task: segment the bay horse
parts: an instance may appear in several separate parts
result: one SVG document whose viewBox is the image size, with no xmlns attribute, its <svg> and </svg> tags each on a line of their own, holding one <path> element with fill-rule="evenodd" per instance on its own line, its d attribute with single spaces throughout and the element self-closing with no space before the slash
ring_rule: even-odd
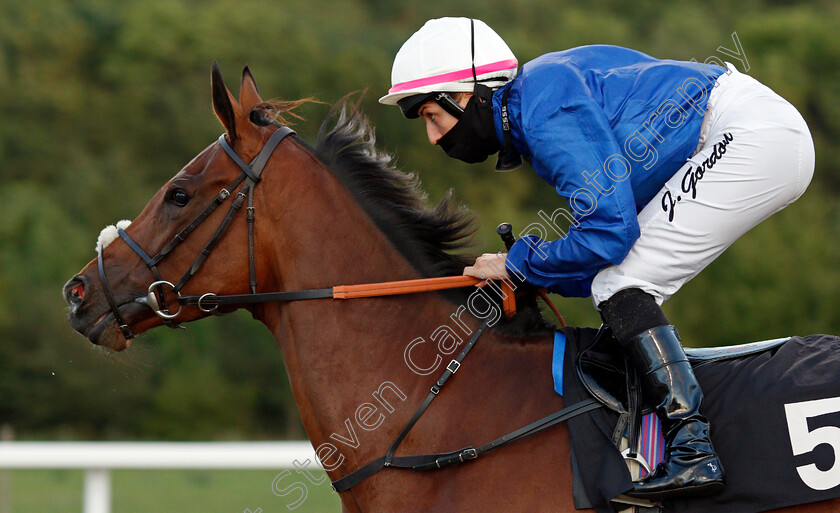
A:
<svg viewBox="0 0 840 513">
<path fill-rule="evenodd" d="M 473 260 L 453 253 L 464 248 L 475 222 L 466 211 L 451 207 L 448 195 L 433 210 L 425 209 L 417 180 L 395 168 L 389 156 L 377 151 L 372 129 L 356 107 L 339 104 L 322 127 L 315 149 L 294 136 L 270 139 L 280 129 L 273 121 L 296 103 L 263 102 L 249 69 L 244 68 L 239 101 L 230 93 L 214 63 L 211 82 L 213 107 L 226 132 L 219 141 L 209 145 L 162 187 L 121 235 L 101 233 L 100 254 L 64 286 L 71 326 L 94 343 L 120 352 L 128 347 L 132 336 L 159 326 L 193 321 L 215 313 L 208 303 L 182 307 L 176 319 L 163 319 L 148 306 L 157 298 L 173 307 L 156 306 L 163 313 L 176 310 L 172 284 L 181 276 L 180 292 L 201 298 L 266 291 L 298 291 L 332 286 L 457 275 Z M 471 289 L 339 301 L 330 299 L 253 304 L 244 306 L 270 330 L 279 345 L 306 433 L 333 482 L 383 455 L 415 410 L 460 340 L 452 332 L 475 332 L 480 320 L 463 311 Z M 537 315 L 525 313 L 487 329 L 449 385 L 406 437 L 396 455 L 442 452 L 486 442 L 563 408 L 563 398 L 554 393 L 551 372 L 553 329 Z M 342 511 L 532 512 L 574 511 L 568 430 L 562 424 L 463 464 L 423 473 L 387 468 L 341 494 Z M 227 188 L 243 170 L 224 146 L 249 163 L 270 142 L 277 145 L 262 174 L 239 199 L 240 208 L 250 195 L 252 225 L 245 216 L 231 216 L 227 207 L 210 209 L 206 206 L 228 198 Z M 840 511 L 840 500 L 778 510 L 819 512 Z"/>
</svg>

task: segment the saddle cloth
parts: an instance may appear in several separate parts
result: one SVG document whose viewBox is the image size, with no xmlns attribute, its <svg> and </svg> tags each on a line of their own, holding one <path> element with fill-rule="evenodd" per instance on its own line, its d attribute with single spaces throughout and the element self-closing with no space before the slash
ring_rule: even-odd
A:
<svg viewBox="0 0 840 513">
<path fill-rule="evenodd" d="M 711 497 L 673 500 L 662 504 L 663 511 L 677 513 L 740 513 L 757 512 L 840 497 L 840 342 L 840 338 L 830 335 L 812 335 L 786 339 L 737 357 L 729 355 L 724 359 L 692 358 L 698 380 L 704 391 L 703 413 L 710 419 L 712 440 L 726 471 L 727 486 L 723 493 Z M 625 506 L 611 501 L 631 488 L 638 475 L 631 475 L 623 458 L 611 441 L 620 415 L 609 408 L 602 408 L 569 420 L 573 454 L 578 455 L 574 464 L 582 479 L 582 488 L 591 506 L 600 513 L 610 513 Z M 567 405 L 592 397 L 576 366 L 581 351 L 591 346 L 599 330 L 584 328 L 565 328 L 556 335 L 553 368 L 556 392 L 564 394 Z M 696 357 L 715 353 L 705 350 L 694 353 Z M 651 467 L 655 466 L 656 456 L 652 456 Z"/>
</svg>

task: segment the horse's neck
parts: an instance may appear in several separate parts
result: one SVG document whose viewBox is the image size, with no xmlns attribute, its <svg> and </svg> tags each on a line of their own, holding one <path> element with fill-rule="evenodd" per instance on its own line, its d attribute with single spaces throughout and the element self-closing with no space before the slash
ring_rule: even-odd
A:
<svg viewBox="0 0 840 513">
<path fill-rule="evenodd" d="M 403 360 L 403 349 L 414 337 L 430 335 L 429 325 L 443 322 L 455 307 L 436 293 L 411 296 L 344 300 L 313 300 L 267 306 L 260 316 L 279 342 L 294 393 L 308 433 L 313 440 L 328 439 L 333 432 L 342 433 L 345 418 L 353 419 L 358 404 L 368 402 L 383 382 L 400 380 L 400 393 L 407 382 L 407 368 Z M 266 260 L 275 264 L 271 276 L 260 281 L 269 290 L 295 290 L 417 278 L 422 277 L 393 246 L 358 205 L 343 185 L 327 169 L 309 164 L 312 173 L 296 173 L 292 187 L 296 192 L 285 194 L 283 204 L 266 199 L 265 203 L 279 210 L 262 218 L 280 219 L 296 213 L 294 221 L 264 231 L 275 230 L 270 253 L 279 256 Z M 265 183 L 265 190 L 274 190 L 270 183 Z M 266 180 L 271 180 L 272 174 L 266 173 Z"/>
<path fill-rule="evenodd" d="M 367 299 L 302 301 L 268 306 L 259 314 L 279 342 L 291 384 L 307 432 L 315 448 L 330 442 L 347 458 L 339 471 L 341 475 L 383 452 L 453 355 L 445 353 L 452 340 L 446 341 L 438 330 L 444 327 L 464 342 L 479 323 L 466 312 L 453 319 L 459 307 L 435 292 Z M 320 168 L 294 182 L 297 193 L 289 196 L 281 211 L 301 213 L 296 220 L 278 229 L 274 250 L 273 290 L 292 290 L 329 287 L 342 284 L 363 283 L 418 278 L 418 274 L 330 173 Z M 469 364 L 491 369 L 498 358 L 511 368 L 500 367 L 497 361 L 493 371 L 475 374 L 471 384 L 478 392 L 498 382 L 495 372 L 505 372 L 514 378 L 524 371 L 523 380 L 531 373 L 536 359 L 548 357 L 545 348 L 530 351 L 512 346 L 505 352 L 494 340 L 496 333 L 484 334 Z M 268 217 L 281 218 L 279 213 Z"/>
</svg>

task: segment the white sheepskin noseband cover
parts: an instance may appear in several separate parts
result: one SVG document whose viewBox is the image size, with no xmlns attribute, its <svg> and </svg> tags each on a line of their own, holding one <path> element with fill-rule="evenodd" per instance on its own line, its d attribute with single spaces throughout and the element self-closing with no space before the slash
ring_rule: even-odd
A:
<svg viewBox="0 0 840 513">
<path fill-rule="evenodd" d="M 131 224 L 131 220 L 121 220 L 114 225 L 110 225 L 103 228 L 98 237 L 95 250 L 96 249 L 97 253 L 104 249 L 112 242 L 119 237 L 118 229 L 122 229 L 125 230 Z"/>
</svg>

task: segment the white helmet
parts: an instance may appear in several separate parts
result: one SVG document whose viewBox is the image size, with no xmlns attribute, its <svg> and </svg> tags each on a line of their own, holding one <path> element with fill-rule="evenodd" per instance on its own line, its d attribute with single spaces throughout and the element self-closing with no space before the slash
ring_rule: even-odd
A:
<svg viewBox="0 0 840 513">
<path fill-rule="evenodd" d="M 482 21 L 468 18 L 442 18 L 430 20 L 404 43 L 396 55 L 392 70 L 392 86 L 387 94 L 378 100 L 385 105 L 399 105 L 407 117 L 417 117 L 416 110 L 436 92 L 472 92 L 477 81 L 491 88 L 500 87 L 515 77 L 519 63 L 510 49 L 500 36 Z"/>
</svg>

